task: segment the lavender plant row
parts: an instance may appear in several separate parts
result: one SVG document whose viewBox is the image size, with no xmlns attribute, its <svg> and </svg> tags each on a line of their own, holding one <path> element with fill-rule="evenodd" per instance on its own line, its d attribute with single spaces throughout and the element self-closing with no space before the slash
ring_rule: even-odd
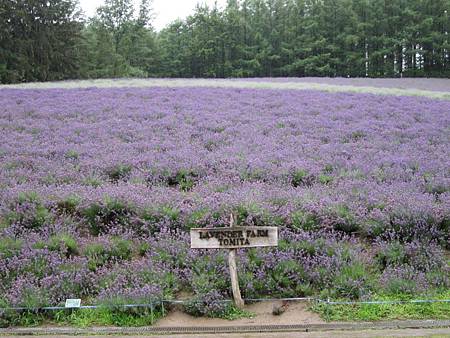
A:
<svg viewBox="0 0 450 338">
<path fill-rule="evenodd" d="M 321 295 L 339 298 L 365 299 L 375 292 L 396 293 L 422 293 L 449 287 L 449 271 L 444 252 L 449 247 L 450 205 L 450 102 L 423 98 L 286 90 L 190 88 L 102 88 L 32 90 L 4 89 L 0 91 L 0 306 L 36 306 L 61 304 L 66 298 L 79 297 L 86 302 L 132 302 L 174 297 L 182 290 L 191 292 L 197 301 L 186 308 L 194 314 L 209 314 L 223 311 L 220 300 L 230 297 L 225 252 L 189 250 L 187 230 L 192 227 L 223 226 L 233 211 L 241 225 L 279 225 L 281 242 L 278 249 L 247 250 L 240 252 L 240 280 L 245 297 Z"/>
</svg>

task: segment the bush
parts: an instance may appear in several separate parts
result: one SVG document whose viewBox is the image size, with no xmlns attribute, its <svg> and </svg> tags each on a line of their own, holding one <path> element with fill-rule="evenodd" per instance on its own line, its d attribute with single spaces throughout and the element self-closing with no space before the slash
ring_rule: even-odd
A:
<svg viewBox="0 0 450 338">
<path fill-rule="evenodd" d="M 76 211 L 77 207 L 80 203 L 80 198 L 75 195 L 71 195 L 57 202 L 56 206 L 59 211 L 62 212 L 70 214 L 74 214 Z"/>
<path fill-rule="evenodd" d="M 108 250 L 103 244 L 99 243 L 91 243 L 86 245 L 83 251 L 83 255 L 88 258 L 88 266 L 89 270 L 94 271 L 99 267 L 100 267 L 106 263 L 110 257 Z"/>
<path fill-rule="evenodd" d="M 360 299 L 370 293 L 372 286 L 370 282 L 370 278 L 371 274 L 367 271 L 365 266 L 361 263 L 356 262 L 350 265 L 344 266 L 334 278 L 333 288 L 334 290 L 334 295 L 338 298 L 343 297 L 349 299 Z"/>
<path fill-rule="evenodd" d="M 225 317 L 228 311 L 229 313 L 233 306 L 229 299 L 217 290 L 210 290 L 205 293 L 198 295 L 193 299 L 184 305 L 184 311 L 194 316 L 219 317 Z"/>
<path fill-rule="evenodd" d="M 393 241 L 391 242 L 383 243 L 380 247 L 376 255 L 377 260 L 383 269 L 391 265 L 401 265 L 407 263 L 407 259 L 405 249 L 403 245 L 397 241 Z"/>
<path fill-rule="evenodd" d="M 50 237 L 48 244 L 48 249 L 52 251 L 59 251 L 63 253 L 67 256 L 72 256 L 78 254 L 78 245 L 77 241 L 72 235 L 68 234 L 58 234 Z"/>
<path fill-rule="evenodd" d="M 307 171 L 303 169 L 301 169 L 294 171 L 291 175 L 291 185 L 295 187 L 305 186 L 309 186 L 312 185 L 313 181 L 313 176 L 309 175 Z"/>
<path fill-rule="evenodd" d="M 8 225 L 15 224 L 19 224 L 25 228 L 30 229 L 37 229 L 41 227 L 44 223 L 51 220 L 52 216 L 50 212 L 44 205 L 37 194 L 33 192 L 28 193 L 20 193 L 16 202 L 8 213 L 7 213 L 5 218 Z"/>
<path fill-rule="evenodd" d="M 385 269 L 380 279 L 380 284 L 387 294 L 391 294 L 395 295 L 402 294 L 409 294 L 411 295 L 418 294 L 425 291 L 429 288 L 428 282 L 424 273 L 417 270 L 413 267 L 406 264 L 398 266 L 390 267 Z"/>
<path fill-rule="evenodd" d="M 103 233 L 107 233 L 111 226 L 117 225 L 126 227 L 131 225 L 131 217 L 136 214 L 133 206 L 116 199 L 107 198 L 102 202 L 93 203 L 88 207 L 82 211 L 82 215 L 86 218 L 90 226 L 90 230 L 91 234 L 96 235 Z"/>
<path fill-rule="evenodd" d="M 111 181 L 116 182 L 120 180 L 124 180 L 128 179 L 130 175 L 132 170 L 132 166 L 127 164 L 118 164 L 118 165 L 111 167 L 106 170 L 106 174 L 109 178 Z"/>
<path fill-rule="evenodd" d="M 129 260 L 132 256 L 132 254 L 133 242 L 129 240 L 123 239 L 119 237 L 114 237 L 112 240 L 112 245 L 109 252 L 110 257 L 112 257 L 123 260 Z"/>
<path fill-rule="evenodd" d="M 77 151 L 70 149 L 72 150 L 68 150 L 65 154 L 64 157 L 67 159 L 73 160 L 77 160 L 79 157 L 79 155 Z"/>
<path fill-rule="evenodd" d="M 314 214 L 304 211 L 298 210 L 300 211 L 296 211 L 291 214 L 291 223 L 293 228 L 299 230 L 309 231 L 314 230 L 319 228 L 319 223 L 316 216 Z"/>
<path fill-rule="evenodd" d="M 9 258 L 10 258 L 18 254 L 21 249 L 23 245 L 23 241 L 18 239 L 7 237 L 2 237 L 4 238 L 0 238 L 0 257 L 2 257 L 2 259 Z"/>
<path fill-rule="evenodd" d="M 332 221 L 334 229 L 349 234 L 357 232 L 360 228 L 354 217 L 351 213 L 350 209 L 344 205 L 340 204 L 332 208 L 331 213 Z"/>
</svg>

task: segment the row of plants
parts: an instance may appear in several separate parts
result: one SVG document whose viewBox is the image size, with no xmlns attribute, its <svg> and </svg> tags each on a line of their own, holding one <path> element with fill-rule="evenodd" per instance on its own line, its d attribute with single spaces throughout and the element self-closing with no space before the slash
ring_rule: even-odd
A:
<svg viewBox="0 0 450 338">
<path fill-rule="evenodd" d="M 0 244 L 1 307 L 23 307 L 32 309 L 53 305 L 62 305 L 66 298 L 80 298 L 86 303 L 113 305 L 149 302 L 176 298 L 179 292 L 188 292 L 193 300 L 185 306 L 185 310 L 193 315 L 224 316 L 231 312 L 229 278 L 225 252 L 218 250 L 190 250 L 189 236 L 179 214 L 168 211 L 161 219 L 143 218 L 147 211 L 137 211 L 125 203 L 108 199 L 86 209 L 78 209 L 74 198 L 59 202 L 52 206 L 44 205 L 37 194 L 19 194 L 12 208 L 3 214 Z M 440 230 L 429 231 L 428 236 L 416 229 L 409 237 L 391 230 L 377 237 L 366 237 L 334 227 L 322 228 L 314 217 L 297 212 L 290 222 L 281 219 L 277 222 L 263 223 L 253 222 L 259 225 L 280 225 L 280 242 L 277 248 L 239 250 L 238 256 L 240 285 L 245 298 L 314 296 L 323 299 L 341 299 L 366 300 L 378 295 L 389 297 L 409 295 L 429 297 L 444 292 L 450 287 L 450 270 L 443 246 L 432 235 Z M 252 214 L 246 209 L 236 208 L 237 220 L 244 225 Z M 12 318 L 4 323 L 15 323 Z"/>
</svg>

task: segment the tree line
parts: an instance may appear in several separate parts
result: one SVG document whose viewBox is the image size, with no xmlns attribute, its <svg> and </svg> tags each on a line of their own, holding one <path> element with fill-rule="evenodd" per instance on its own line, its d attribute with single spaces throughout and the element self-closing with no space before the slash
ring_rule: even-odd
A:
<svg viewBox="0 0 450 338">
<path fill-rule="evenodd" d="M 72 79 L 118 77 L 238 77 L 303 76 L 386 77 L 414 76 L 450 77 L 449 0 L 229 0 L 224 9 L 198 4 L 193 14 L 182 20 L 176 20 L 157 33 L 152 26 L 153 14 L 150 0 L 142 0 L 136 13 L 131 0 L 106 0 L 92 19 L 84 20 L 76 0 L 3 0 L 0 4 L 0 78 L 2 83 Z"/>
</svg>

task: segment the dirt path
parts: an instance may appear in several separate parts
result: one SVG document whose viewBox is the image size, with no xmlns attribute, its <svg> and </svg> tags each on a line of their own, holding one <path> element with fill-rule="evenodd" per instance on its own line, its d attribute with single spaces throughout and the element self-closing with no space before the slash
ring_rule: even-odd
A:
<svg viewBox="0 0 450 338">
<path fill-rule="evenodd" d="M 195 317 L 189 315 L 177 309 L 168 313 L 167 316 L 159 320 L 155 325 L 157 327 L 171 327 L 175 326 L 179 327 L 194 326 L 202 327 L 248 325 L 287 324 L 319 324 L 324 322 L 318 315 L 307 310 L 307 304 L 298 302 L 293 303 L 289 303 L 286 311 L 281 315 L 275 317 L 272 313 L 273 305 L 281 305 L 281 302 L 260 302 L 254 304 L 246 305 L 244 309 L 256 315 L 252 318 L 244 318 L 231 321 L 229 320 L 215 318 Z"/>
</svg>

